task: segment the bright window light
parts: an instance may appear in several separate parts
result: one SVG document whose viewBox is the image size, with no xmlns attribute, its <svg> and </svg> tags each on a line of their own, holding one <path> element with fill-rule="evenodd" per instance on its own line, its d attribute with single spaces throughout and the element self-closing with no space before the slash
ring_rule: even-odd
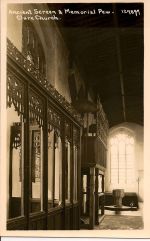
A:
<svg viewBox="0 0 150 241">
<path fill-rule="evenodd" d="M 134 166 L 134 139 L 132 136 L 122 133 L 116 135 L 110 139 L 110 182 L 113 184 L 129 184 L 133 182 Z"/>
</svg>

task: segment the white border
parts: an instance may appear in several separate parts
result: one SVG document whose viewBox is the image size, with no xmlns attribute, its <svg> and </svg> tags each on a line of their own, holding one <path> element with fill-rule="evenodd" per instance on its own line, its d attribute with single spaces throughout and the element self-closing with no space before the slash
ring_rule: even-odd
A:
<svg viewBox="0 0 150 241">
<path fill-rule="evenodd" d="M 0 201 L 0 214 L 1 236 L 14 236 L 55 237 L 106 237 L 110 238 L 114 237 L 121 238 L 150 238 L 150 163 L 150 148 L 149 144 L 150 140 L 149 136 L 150 128 L 150 110 L 149 106 L 150 86 L 149 72 L 150 66 L 150 30 L 150 0 L 134 0 L 130 1 L 114 0 L 93 1 L 77 0 L 71 1 L 65 0 L 53 1 L 45 0 L 44 3 L 61 2 L 79 2 L 85 3 L 88 2 L 92 3 L 95 2 L 103 3 L 106 2 L 108 3 L 113 2 L 122 2 L 126 3 L 133 2 L 144 2 L 144 110 L 145 108 L 144 115 L 144 167 L 144 230 L 129 230 L 125 231 L 117 230 L 109 230 L 105 231 L 101 230 L 97 230 L 61 231 L 7 231 L 6 228 L 6 163 L 5 159 L 6 155 L 6 126 L 5 128 L 6 120 L 6 87 L 6 39 L 6 3 L 43 3 L 43 1 L 27 0 L 13 1 L 15 0 L 1 0 L 1 71 L 1 108 L 0 125 L 1 123 L 0 142 L 1 159 L 0 168 L 0 182 L 1 186 Z"/>
</svg>

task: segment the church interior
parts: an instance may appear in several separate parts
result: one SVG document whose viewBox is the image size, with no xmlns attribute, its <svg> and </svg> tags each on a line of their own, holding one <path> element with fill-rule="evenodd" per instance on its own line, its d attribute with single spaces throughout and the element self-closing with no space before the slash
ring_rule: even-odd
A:
<svg viewBox="0 0 150 241">
<path fill-rule="evenodd" d="M 143 3 L 46 3 L 18 4 L 7 5 L 7 230 L 48 230 L 139 229 L 143 229 L 143 216 L 144 194 L 143 190 L 144 174 L 143 141 L 143 78 L 144 60 Z"/>
</svg>

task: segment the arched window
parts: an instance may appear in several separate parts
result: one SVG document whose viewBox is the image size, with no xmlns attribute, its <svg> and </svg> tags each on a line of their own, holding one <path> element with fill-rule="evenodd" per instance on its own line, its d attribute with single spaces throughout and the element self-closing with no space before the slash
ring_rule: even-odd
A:
<svg viewBox="0 0 150 241">
<path fill-rule="evenodd" d="M 25 21 L 27 20 L 23 21 L 23 37 L 22 52 L 23 54 L 32 66 L 34 66 L 34 67 L 37 77 L 39 77 L 39 75 L 42 75 L 42 77 L 46 77 L 46 64 L 45 57 L 42 44 L 38 35 L 33 24 L 29 21 Z"/>
<path fill-rule="evenodd" d="M 112 185 L 117 184 L 121 186 L 122 185 L 130 184 L 133 182 L 134 174 L 134 138 L 132 135 L 124 133 L 119 133 L 110 138 L 110 181 Z"/>
</svg>

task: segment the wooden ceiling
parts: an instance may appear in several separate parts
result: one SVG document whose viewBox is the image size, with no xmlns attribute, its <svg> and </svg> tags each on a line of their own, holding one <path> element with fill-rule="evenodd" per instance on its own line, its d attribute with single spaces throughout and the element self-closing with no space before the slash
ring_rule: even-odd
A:
<svg viewBox="0 0 150 241">
<path fill-rule="evenodd" d="M 143 14 L 143 3 L 119 3 L 115 4 L 101 3 L 75 3 L 69 4 L 65 3 L 61 4 L 55 4 L 54 7 L 61 10 L 68 9 L 75 11 L 89 10 L 98 12 L 98 9 L 108 10 L 115 13 L 107 14 L 63 14 L 62 20 L 58 24 L 63 34 L 71 53 L 72 58 L 75 60 L 81 72 L 82 77 L 84 80 L 88 89 L 92 90 L 94 96 L 99 95 L 108 119 L 110 127 L 125 121 L 126 122 L 134 122 L 143 125 L 143 79 L 144 57 Z M 124 10 L 139 10 L 137 16 L 134 14 L 126 14 L 121 12 Z"/>
</svg>

